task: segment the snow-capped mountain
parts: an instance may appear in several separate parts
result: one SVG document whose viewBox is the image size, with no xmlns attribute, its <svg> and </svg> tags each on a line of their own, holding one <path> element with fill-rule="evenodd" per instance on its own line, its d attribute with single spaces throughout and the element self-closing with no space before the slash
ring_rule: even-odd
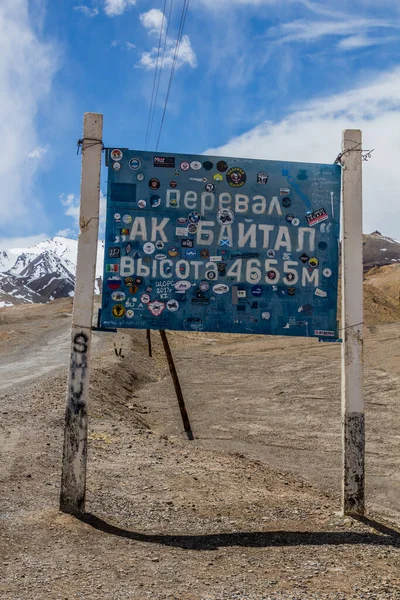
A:
<svg viewBox="0 0 400 600">
<path fill-rule="evenodd" d="M 73 296 L 74 292 L 78 241 L 62 237 L 55 237 L 27 248 L 14 248 L 0 251 L 0 307 L 23 303 L 45 302 L 62 297 Z M 104 243 L 100 240 L 98 244 L 96 275 L 96 293 L 100 292 L 100 281 L 103 270 L 103 263 Z"/>
</svg>

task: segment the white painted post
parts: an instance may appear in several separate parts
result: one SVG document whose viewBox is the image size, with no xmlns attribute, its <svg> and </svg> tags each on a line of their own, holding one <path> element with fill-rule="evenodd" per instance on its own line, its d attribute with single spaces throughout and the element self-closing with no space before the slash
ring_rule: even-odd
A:
<svg viewBox="0 0 400 600">
<path fill-rule="evenodd" d="M 73 307 L 71 353 L 68 377 L 61 490 L 60 499 L 60 511 L 72 514 L 82 514 L 85 509 L 87 446 L 87 403 L 88 397 L 94 291 L 99 219 L 99 205 L 103 115 L 95 113 L 85 113 L 83 123 L 82 160 L 80 208 L 80 232 L 79 236 L 75 291 Z"/>
<path fill-rule="evenodd" d="M 347 515 L 364 515 L 364 480 L 365 430 L 363 380 L 363 251 L 362 226 L 362 135 L 360 130 L 344 130 L 342 140 L 342 199 L 343 203 L 342 222 L 342 388 L 343 478 L 342 501 L 343 513 Z"/>
</svg>

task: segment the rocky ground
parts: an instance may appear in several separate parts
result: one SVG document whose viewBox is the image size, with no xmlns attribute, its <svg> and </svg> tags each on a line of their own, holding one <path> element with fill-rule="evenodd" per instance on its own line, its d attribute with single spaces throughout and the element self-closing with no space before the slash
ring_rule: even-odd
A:
<svg viewBox="0 0 400 600">
<path fill-rule="evenodd" d="M 215 600 L 252 599 L 400 599 L 400 526 L 399 452 L 400 324 L 371 326 L 366 332 L 367 470 L 368 519 L 361 522 L 340 516 L 340 346 L 308 340 L 207 334 L 169 334 L 195 437 L 191 443 L 185 438 L 158 334 L 153 333 L 153 359 L 147 357 L 145 332 L 95 335 L 90 405 L 87 513 L 81 520 L 58 512 L 66 377 L 67 344 L 71 301 L 59 301 L 50 306 L 0 314 L 0 365 L 2 369 L 0 495 L 0 599 L 10 600 L 135 599 Z M 20 380 L 12 361 L 21 361 L 22 348 L 28 361 L 39 355 L 43 368 Z M 54 359 L 59 346 L 60 362 Z"/>
</svg>

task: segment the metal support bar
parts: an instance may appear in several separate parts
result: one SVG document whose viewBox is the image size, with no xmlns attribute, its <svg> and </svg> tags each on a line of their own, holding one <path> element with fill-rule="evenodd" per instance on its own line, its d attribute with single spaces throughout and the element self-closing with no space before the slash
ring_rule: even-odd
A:
<svg viewBox="0 0 400 600">
<path fill-rule="evenodd" d="M 167 359 L 169 368 L 175 389 L 178 401 L 180 411 L 185 431 L 189 440 L 193 440 L 194 438 L 186 408 L 180 384 L 178 376 L 176 370 L 170 347 L 167 337 L 166 333 L 163 329 L 159 331 L 162 340 L 164 349 Z"/>
<path fill-rule="evenodd" d="M 67 513 L 79 515 L 85 512 L 87 445 L 87 407 L 91 350 L 93 308 L 99 217 L 100 174 L 101 164 L 103 115 L 95 113 L 85 113 L 83 124 L 81 185 L 80 210 L 80 232 L 78 242 L 78 252 L 74 301 L 73 306 L 71 352 L 68 376 L 61 488 L 60 499 L 60 510 Z"/>
<path fill-rule="evenodd" d="M 363 515 L 365 506 L 364 492 L 365 484 L 365 430 L 363 380 L 363 251 L 362 228 L 362 135 L 360 130 L 344 130 L 342 141 L 342 199 L 343 203 L 342 220 L 342 331 L 343 335 L 342 354 L 342 424 L 343 446 L 343 474 L 342 507 L 345 515 Z"/>
<path fill-rule="evenodd" d="M 148 353 L 149 357 L 152 357 L 152 348 L 151 335 L 151 331 L 152 330 L 148 329 L 146 331 L 146 336 L 148 344 Z"/>
</svg>

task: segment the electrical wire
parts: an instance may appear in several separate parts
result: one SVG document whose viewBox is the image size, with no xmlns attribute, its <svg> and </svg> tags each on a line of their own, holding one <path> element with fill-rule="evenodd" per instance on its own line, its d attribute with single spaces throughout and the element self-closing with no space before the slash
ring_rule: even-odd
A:
<svg viewBox="0 0 400 600">
<path fill-rule="evenodd" d="M 156 85 L 156 81 L 160 52 L 162 36 L 163 29 L 165 17 L 165 12 L 167 0 L 164 0 L 163 13 L 163 17 L 160 32 L 158 47 L 156 65 L 153 82 L 151 101 L 150 106 L 146 132 L 145 145 L 145 149 L 147 149 L 149 138 L 149 132 L 151 117 L 153 106 L 154 94 Z"/>
<path fill-rule="evenodd" d="M 163 49 L 160 66 L 159 67 L 158 78 L 153 107 L 150 123 L 148 142 L 150 142 L 153 125 L 154 118 L 156 110 L 159 89 L 163 66 L 164 62 L 166 47 L 168 39 L 169 25 L 170 27 L 172 8 L 173 8 L 174 0 L 171 0 L 170 4 L 166 30 Z"/>
<path fill-rule="evenodd" d="M 170 76 L 163 111 L 158 138 L 157 141 L 156 150 L 157 152 L 160 140 L 165 117 L 167 107 L 171 88 L 176 68 L 177 60 L 182 39 L 186 18 L 187 13 L 190 0 L 184 0 L 177 39 L 176 41 L 174 55 L 171 67 Z"/>
</svg>

